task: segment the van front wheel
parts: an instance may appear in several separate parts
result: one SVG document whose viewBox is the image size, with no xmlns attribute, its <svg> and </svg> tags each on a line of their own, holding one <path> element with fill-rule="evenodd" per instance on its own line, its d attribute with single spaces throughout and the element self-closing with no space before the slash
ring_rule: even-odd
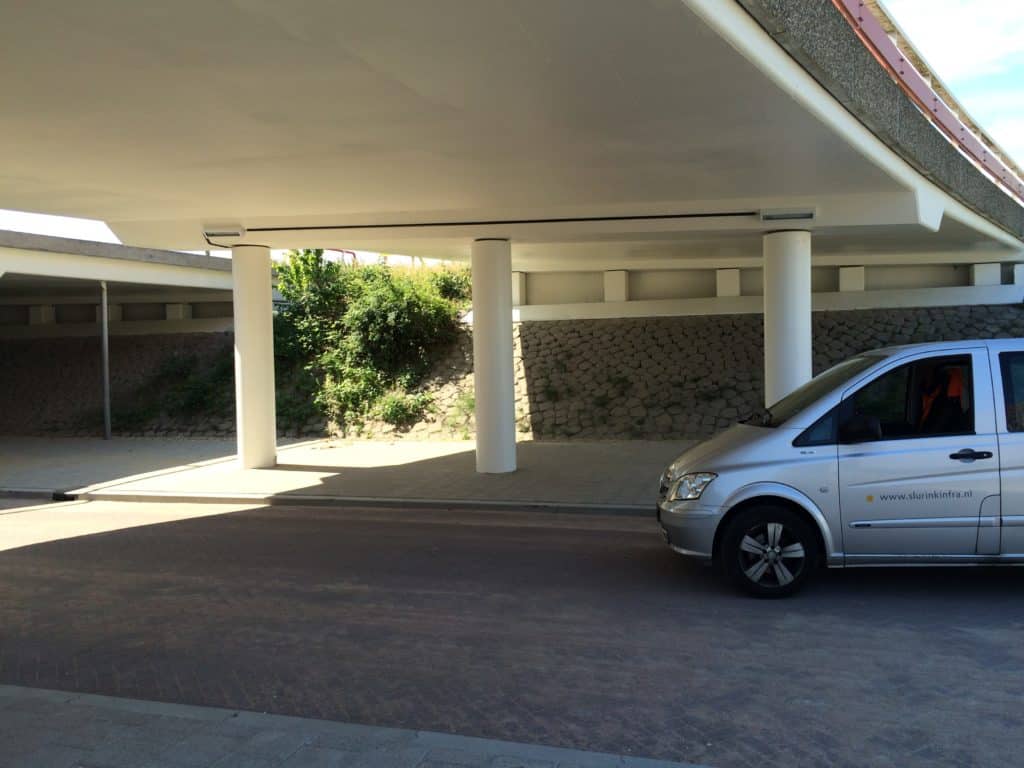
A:
<svg viewBox="0 0 1024 768">
<path fill-rule="evenodd" d="M 817 538 L 812 528 L 798 513 L 782 505 L 763 504 L 743 510 L 730 521 L 721 541 L 721 547 L 718 556 L 725 575 L 736 586 L 748 593 L 758 597 L 785 597 L 798 591 L 817 568 L 819 557 Z"/>
</svg>

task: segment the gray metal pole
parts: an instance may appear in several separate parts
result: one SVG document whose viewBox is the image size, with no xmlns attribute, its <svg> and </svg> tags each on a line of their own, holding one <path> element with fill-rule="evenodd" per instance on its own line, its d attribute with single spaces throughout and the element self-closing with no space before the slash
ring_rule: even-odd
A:
<svg viewBox="0 0 1024 768">
<path fill-rule="evenodd" d="M 107 283 L 101 280 L 101 326 L 102 348 L 103 396 L 104 420 L 104 439 L 110 440 L 112 436 L 112 428 L 110 382 L 109 339 L 109 315 Z"/>
</svg>

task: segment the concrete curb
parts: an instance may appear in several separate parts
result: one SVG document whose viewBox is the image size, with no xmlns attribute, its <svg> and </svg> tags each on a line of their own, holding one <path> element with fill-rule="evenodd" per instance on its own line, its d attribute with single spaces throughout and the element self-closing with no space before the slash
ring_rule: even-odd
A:
<svg viewBox="0 0 1024 768">
<path fill-rule="evenodd" d="M 640 505 L 555 502 L 536 500 L 431 499 L 427 498 L 326 496 L 302 494 L 263 495 L 257 494 L 187 494 L 154 491 L 150 492 L 108 490 L 102 491 L 64 494 L 66 500 L 112 501 L 162 503 L 251 504 L 277 506 L 316 506 L 430 509 L 458 509 L 549 512 L 644 517 L 653 516 L 654 502 L 649 505 Z M 50 498 L 51 494 L 45 493 L 45 497 Z"/>
<path fill-rule="evenodd" d="M 19 488 L 4 489 L 0 488 L 0 498 L 15 498 L 36 499 L 53 500 L 58 496 L 63 496 L 63 492 L 40 489 L 17 489 Z M 64 500 L 74 500 L 71 497 Z"/>
</svg>

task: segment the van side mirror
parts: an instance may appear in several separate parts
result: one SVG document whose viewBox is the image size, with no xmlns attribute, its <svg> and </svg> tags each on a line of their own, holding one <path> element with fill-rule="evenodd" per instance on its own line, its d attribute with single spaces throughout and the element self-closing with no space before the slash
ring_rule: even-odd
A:
<svg viewBox="0 0 1024 768">
<path fill-rule="evenodd" d="M 881 421 L 876 417 L 859 413 L 855 413 L 839 426 L 839 439 L 841 443 L 858 443 L 874 441 L 882 439 Z"/>
</svg>

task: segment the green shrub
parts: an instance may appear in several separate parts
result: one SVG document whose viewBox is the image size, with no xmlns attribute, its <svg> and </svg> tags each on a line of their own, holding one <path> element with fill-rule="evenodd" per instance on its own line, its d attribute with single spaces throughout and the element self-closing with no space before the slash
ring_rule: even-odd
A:
<svg viewBox="0 0 1024 768">
<path fill-rule="evenodd" d="M 419 421 L 432 403 L 432 397 L 427 393 L 408 394 L 401 391 L 391 391 L 386 393 L 378 400 L 375 411 L 377 416 L 383 421 L 397 427 L 407 427 Z"/>
<path fill-rule="evenodd" d="M 463 391 L 458 396 L 455 405 L 455 409 L 465 421 L 473 417 L 475 413 L 475 392 L 471 391 Z"/>
<path fill-rule="evenodd" d="M 352 281 L 342 324 L 344 335 L 341 345 L 353 363 L 371 365 L 390 381 L 403 377 L 412 382 L 426 372 L 430 362 L 429 352 L 440 344 L 450 343 L 456 331 L 456 316 L 452 304 L 431 291 L 424 290 L 425 284 L 404 275 L 394 273 L 384 266 L 361 267 L 360 279 Z"/>
<path fill-rule="evenodd" d="M 457 330 L 459 306 L 443 294 L 435 278 L 411 272 L 398 272 L 381 265 L 353 266 L 325 260 L 321 250 L 291 252 L 287 262 L 277 268 L 278 288 L 286 302 L 280 313 L 275 335 L 281 356 L 302 366 L 316 386 L 311 400 L 328 416 L 343 427 L 359 426 L 373 414 L 391 423 L 406 425 L 421 415 L 426 405 L 414 396 L 409 400 L 398 398 L 417 385 L 428 371 L 437 351 L 452 341 Z M 387 404 L 381 401 L 390 392 Z"/>
<path fill-rule="evenodd" d="M 450 301 L 464 304 L 470 302 L 472 295 L 472 282 L 471 273 L 468 268 L 455 269 L 447 268 L 429 273 L 429 279 L 433 286 L 441 297 Z"/>
</svg>

